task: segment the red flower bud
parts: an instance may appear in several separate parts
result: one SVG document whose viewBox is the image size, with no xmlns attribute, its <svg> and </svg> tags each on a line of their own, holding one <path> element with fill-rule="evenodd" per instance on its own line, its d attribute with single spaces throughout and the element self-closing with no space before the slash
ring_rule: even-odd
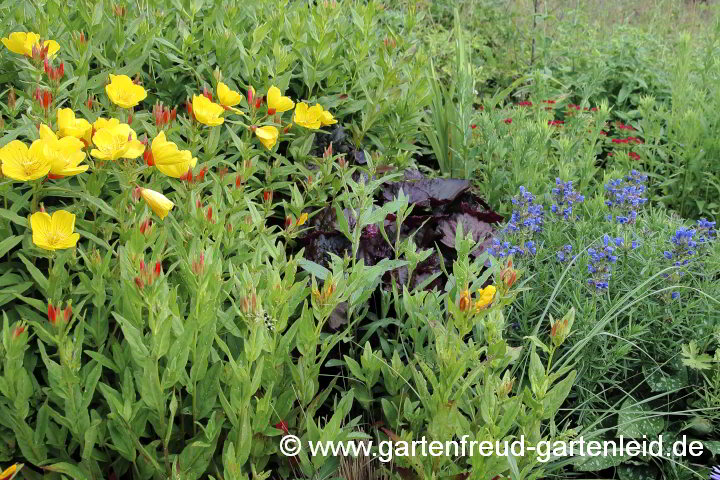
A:
<svg viewBox="0 0 720 480">
<path fill-rule="evenodd" d="M 272 200 L 273 192 L 270 190 L 267 190 L 263 191 L 263 200 L 266 202 L 271 202 Z"/>
<path fill-rule="evenodd" d="M 253 90 L 252 88 L 248 88 L 247 93 L 247 101 L 249 106 L 251 106 L 253 103 Z"/>
<path fill-rule="evenodd" d="M 276 111 L 276 109 L 272 108 L 268 108 L 268 115 L 273 116 L 271 115 L 275 115 Z"/>
<path fill-rule="evenodd" d="M 289 433 L 289 426 L 287 422 L 283 420 L 284 421 L 279 422 L 274 425 L 276 429 L 282 430 L 287 436 Z"/>
<path fill-rule="evenodd" d="M 72 315 L 72 309 L 71 305 L 68 304 L 64 310 L 63 311 L 63 319 L 65 323 L 68 323 Z"/>
<path fill-rule="evenodd" d="M 208 100 L 212 101 L 213 99 L 213 97 L 212 92 L 207 89 L 208 88 L 204 86 L 203 89 L 203 94 Z"/>
<path fill-rule="evenodd" d="M 57 318 L 58 311 L 49 301 L 48 306 L 48 319 L 51 325 L 55 325 Z"/>
<path fill-rule="evenodd" d="M 208 221 L 212 222 L 213 211 L 212 206 L 209 206 L 206 215 L 206 217 Z"/>
<path fill-rule="evenodd" d="M 21 335 L 25 332 L 26 328 L 25 326 L 18 326 L 13 330 L 12 337 L 14 339 L 18 338 Z"/>
<path fill-rule="evenodd" d="M 203 167 L 198 173 L 196 177 L 197 182 L 205 180 L 204 179 L 204 177 L 208 169 L 206 168 L 208 167 Z"/>
<path fill-rule="evenodd" d="M 264 98 L 260 97 L 256 99 L 255 104 L 255 108 L 258 109 L 262 106 L 263 102 L 263 99 Z"/>
<path fill-rule="evenodd" d="M 199 275 L 203 273 L 204 269 L 204 253 L 201 253 L 198 259 L 193 261 L 191 267 L 192 271 L 197 275 Z"/>
<path fill-rule="evenodd" d="M 292 224 L 292 219 L 290 216 L 286 216 L 285 221 L 285 228 L 288 229 Z"/>
<path fill-rule="evenodd" d="M 152 225 L 152 221 L 148 218 L 143 221 L 140 226 L 140 232 L 144 235 L 150 231 Z"/>
<path fill-rule="evenodd" d="M 154 166 L 155 165 L 154 160 L 153 153 L 152 155 L 152 150 L 146 148 L 146 149 L 143 153 L 143 157 L 146 164 L 146 165 L 150 166 Z"/>
<path fill-rule="evenodd" d="M 144 272 L 145 270 L 145 264 L 144 260 L 141 259 L 140 261 L 139 268 L 141 272 Z"/>
<path fill-rule="evenodd" d="M 162 272 L 163 271 L 162 267 L 162 263 L 160 261 L 156 261 L 155 267 L 154 268 L 154 272 L 155 276 L 159 276 Z"/>
<path fill-rule="evenodd" d="M 244 181 L 243 176 L 238 174 L 237 176 L 236 174 L 235 184 L 236 188 L 240 188 L 242 186 L 243 182 Z"/>
<path fill-rule="evenodd" d="M 144 284 L 143 280 L 139 277 L 135 277 L 134 280 L 135 283 L 139 289 L 143 289 L 144 288 Z"/>
</svg>

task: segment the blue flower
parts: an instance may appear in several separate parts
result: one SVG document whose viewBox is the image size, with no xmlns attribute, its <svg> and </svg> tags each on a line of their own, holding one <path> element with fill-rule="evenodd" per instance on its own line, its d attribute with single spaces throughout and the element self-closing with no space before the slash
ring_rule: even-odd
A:
<svg viewBox="0 0 720 480">
<path fill-rule="evenodd" d="M 672 292 L 671 295 L 671 297 L 673 300 L 678 299 L 680 295 L 679 292 Z"/>
<path fill-rule="evenodd" d="M 637 216 L 637 209 L 646 203 L 649 199 L 645 196 L 647 189 L 645 183 L 648 179 L 647 175 L 641 173 L 636 170 L 632 170 L 630 174 L 621 179 L 616 179 L 611 181 L 605 185 L 606 197 L 605 204 L 618 212 L 615 218 L 618 223 L 623 224 L 635 223 Z M 607 216 L 608 220 L 612 220 L 613 214 Z"/>
<path fill-rule="evenodd" d="M 556 187 L 551 191 L 554 202 L 551 207 L 551 212 L 557 214 L 561 214 L 564 220 L 571 220 L 573 211 L 572 207 L 576 204 L 584 202 L 584 196 L 580 194 L 573 188 L 572 181 L 564 182 L 559 178 L 556 178 Z"/>
<path fill-rule="evenodd" d="M 709 480 L 720 480 L 720 467 L 718 466 L 714 466 L 711 471 Z"/>
<path fill-rule="evenodd" d="M 613 238 L 606 234 L 603 237 L 603 244 L 602 248 L 588 248 L 587 252 L 590 257 L 590 261 L 587 266 L 588 272 L 591 277 L 587 282 L 597 292 L 603 292 L 609 290 L 609 281 L 612 275 L 612 265 L 617 262 L 618 257 L 615 253 L 617 245 L 624 245 L 624 239 L 620 238 Z"/>
</svg>

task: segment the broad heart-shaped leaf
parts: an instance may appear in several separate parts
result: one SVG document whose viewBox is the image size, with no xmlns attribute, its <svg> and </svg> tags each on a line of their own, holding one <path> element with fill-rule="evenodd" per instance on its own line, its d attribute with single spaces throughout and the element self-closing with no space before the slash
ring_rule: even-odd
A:
<svg viewBox="0 0 720 480">
<path fill-rule="evenodd" d="M 643 436 L 652 437 L 656 436 L 662 432 L 664 424 L 663 418 L 658 416 L 654 416 L 652 411 L 645 403 L 639 403 L 631 397 L 628 397 L 623 403 L 619 412 L 617 427 L 618 425 L 617 436 L 622 436 L 630 438 L 638 438 Z"/>
<path fill-rule="evenodd" d="M 617 472 L 620 480 L 656 480 L 658 471 L 651 465 L 622 465 L 618 467 Z"/>
<path fill-rule="evenodd" d="M 643 367 L 643 373 L 646 381 L 653 392 L 664 392 L 676 390 L 686 387 L 688 383 L 687 368 L 679 361 L 674 365 L 675 369 L 669 373 L 659 369 L 647 365 Z"/>
<path fill-rule="evenodd" d="M 406 173 L 406 181 L 392 183 L 386 184 L 383 188 L 383 196 L 386 201 L 390 201 L 397 196 L 398 192 L 402 189 L 409 198 L 410 203 L 426 208 L 432 207 L 451 202 L 470 187 L 470 181 L 461 179 L 426 178 L 421 175 L 417 175 L 413 170 Z"/>
</svg>

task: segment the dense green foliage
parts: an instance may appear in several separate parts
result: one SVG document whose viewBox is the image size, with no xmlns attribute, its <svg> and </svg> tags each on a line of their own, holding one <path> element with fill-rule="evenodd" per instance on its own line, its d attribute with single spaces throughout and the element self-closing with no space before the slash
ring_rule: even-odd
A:
<svg viewBox="0 0 720 480">
<path fill-rule="evenodd" d="M 263 0 L 254 2 L 186 0 L 48 2 L 0 2 L 3 36 L 32 31 L 61 45 L 47 63 L 4 47 L 0 55 L 0 147 L 41 142 L 47 130 L 82 140 L 87 172 L 19 179 L 8 168 L 0 179 L 0 309 L 0 470 L 21 463 L 18 478 L 257 479 L 269 478 L 538 479 L 548 478 L 701 479 L 720 452 L 720 286 L 720 253 L 713 222 L 720 209 L 720 28 L 715 7 L 668 0 L 628 17 L 603 2 L 448 1 Z M 444 442 L 467 435 L 474 440 L 525 439 L 529 446 L 552 440 L 687 436 L 704 444 L 703 456 L 565 458 L 430 456 L 395 457 L 393 461 L 309 453 L 309 441 L 376 442 L 425 439 Z M 133 128 L 125 143 L 142 140 L 145 155 L 124 153 L 110 162 L 91 152 L 104 148 L 99 118 L 112 118 Z M 44 250 L 37 216 L 62 210 L 73 213 L 76 247 Z M 198 160 L 186 175 L 170 175 L 158 168 L 160 134 Z M 111 75 L 129 75 L 147 94 L 136 107 L 123 108 L 107 88 Z M 223 85 L 241 96 L 221 110 L 222 125 L 208 126 L 199 107 L 206 97 L 223 104 Z M 299 103 L 320 104 L 338 123 L 302 120 Z M 429 186 L 422 202 L 415 191 L 391 190 L 420 171 Z M 269 89 L 274 86 L 294 101 L 295 110 L 271 112 Z M 95 126 L 76 135 L 60 118 L 62 108 Z M 305 446 L 296 458 L 282 455 L 279 440 L 291 433 Z M 173 202 L 165 211 L 146 195 L 151 188 Z M 0 151 L 2 165 L 14 162 L 7 148 Z"/>
</svg>

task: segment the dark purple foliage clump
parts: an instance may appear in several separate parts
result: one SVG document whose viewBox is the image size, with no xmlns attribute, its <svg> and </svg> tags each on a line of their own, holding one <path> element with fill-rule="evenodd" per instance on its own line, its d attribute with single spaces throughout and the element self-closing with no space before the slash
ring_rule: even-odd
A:
<svg viewBox="0 0 720 480">
<path fill-rule="evenodd" d="M 472 253 L 475 257 L 480 254 L 489 246 L 495 231 L 495 225 L 503 221 L 503 217 L 492 210 L 485 201 L 470 190 L 470 181 L 458 179 L 428 178 L 416 170 L 408 170 L 401 181 L 387 183 L 380 189 L 378 201 L 379 206 L 395 199 L 402 190 L 413 207 L 412 213 L 401 225 L 400 238 L 404 239 L 411 235 L 418 249 L 433 249 L 434 253 L 418 265 L 410 281 L 410 288 L 419 285 L 449 266 L 455 258 L 455 233 L 458 223 L 462 224 L 464 233 L 471 233 L 479 245 Z M 328 265 L 331 253 L 341 256 L 351 255 L 351 243 L 338 229 L 335 210 L 330 205 L 309 220 L 310 231 L 300 242 L 305 248 L 305 258 L 324 266 Z M 379 225 L 369 225 L 364 227 L 357 256 L 367 265 L 374 265 L 385 258 L 394 259 L 394 250 L 381 233 Z M 388 273 L 384 280 L 388 285 L 392 278 L 401 285 L 408 282 L 408 271 L 404 267 Z M 383 225 L 389 239 L 396 238 L 396 220 L 394 215 L 387 215 Z M 343 213 L 351 231 L 357 221 L 347 209 Z M 444 280 L 439 277 L 425 287 L 441 286 Z"/>
</svg>

